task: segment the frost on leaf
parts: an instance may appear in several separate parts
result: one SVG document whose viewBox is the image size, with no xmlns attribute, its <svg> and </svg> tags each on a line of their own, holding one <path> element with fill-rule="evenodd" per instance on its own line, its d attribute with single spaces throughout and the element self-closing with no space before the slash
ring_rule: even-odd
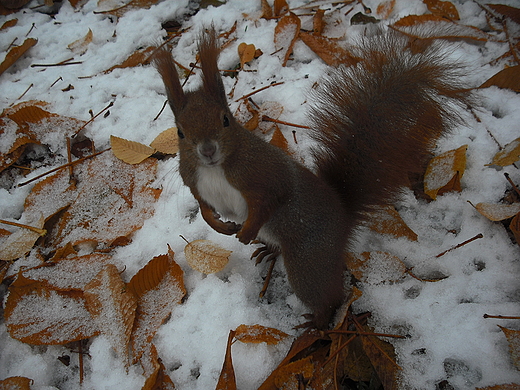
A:
<svg viewBox="0 0 520 390">
<path fill-rule="evenodd" d="M 88 45 L 92 42 L 93 38 L 93 34 L 91 29 L 89 29 L 86 35 L 83 37 L 75 41 L 68 45 L 68 49 L 75 53 L 75 54 L 82 55 L 87 51 L 88 47 Z"/>
<path fill-rule="evenodd" d="M 478 203 L 475 207 L 478 212 L 487 218 L 492 221 L 500 221 L 511 218 L 520 212 L 520 203 L 506 204 L 496 204 L 482 203 Z"/>
<path fill-rule="evenodd" d="M 15 376 L 17 377 L 10 377 L 0 381 L 0 389 L 7 390 L 30 390 L 33 383 L 33 380 L 25 377 Z"/>
<path fill-rule="evenodd" d="M 512 363 L 519 371 L 520 369 L 520 330 L 514 330 L 499 326 L 505 335 L 509 345 L 509 351 Z"/>
<path fill-rule="evenodd" d="M 167 318 L 175 307 L 179 304 L 186 293 L 183 278 L 183 271 L 174 260 L 174 252 L 169 248 L 168 254 L 155 257 L 135 275 L 128 284 L 127 288 L 137 298 L 137 314 L 135 320 L 131 341 L 134 354 L 134 359 L 140 359 L 143 354 L 149 350 L 152 340 L 163 321 Z"/>
<path fill-rule="evenodd" d="M 160 133 L 154 140 L 150 145 L 154 149 L 161 153 L 168 154 L 173 154 L 177 153 L 179 149 L 178 141 L 178 133 L 176 127 L 172 127 Z"/>
<path fill-rule="evenodd" d="M 231 330 L 229 333 L 224 362 L 219 378 L 216 388 L 216 390 L 237 390 L 236 381 L 234 369 L 232 361 L 231 347 L 235 332 Z"/>
<path fill-rule="evenodd" d="M 370 218 L 368 221 L 369 228 L 379 233 L 392 235 L 397 238 L 401 237 L 405 237 L 412 241 L 417 241 L 417 234 L 410 229 L 402 219 L 396 209 L 392 206 L 384 206 L 370 213 Z"/>
<path fill-rule="evenodd" d="M 23 43 L 23 44 L 19 46 L 15 46 L 10 49 L 2 63 L 0 63 L 0 75 L 3 73 L 12 65 L 26 52 L 33 46 L 37 43 L 37 39 L 31 38 L 27 38 Z"/>
<path fill-rule="evenodd" d="M 242 324 L 236 328 L 235 338 L 240 341 L 246 343 L 260 343 L 264 342 L 269 345 L 273 345 L 277 344 L 281 341 L 290 336 L 285 333 L 274 328 L 266 327 L 259 325 L 246 325 Z"/>
<path fill-rule="evenodd" d="M 15 232 L 7 237 L 7 238 L 0 246 L 0 260 L 14 260 L 19 258 L 32 249 L 35 243 L 45 232 L 43 229 L 44 221 L 42 214 L 40 212 L 39 217 L 37 213 L 35 217 L 29 224 L 31 226 L 36 229 L 33 230 L 24 228 L 20 228 Z M 41 233 L 37 231 L 41 229 Z"/>
<path fill-rule="evenodd" d="M 202 273 L 209 274 L 218 272 L 226 266 L 229 260 L 229 256 L 232 252 L 221 247 L 217 244 L 208 240 L 195 240 L 186 245 L 184 250 L 187 262 L 190 267 Z"/>
<path fill-rule="evenodd" d="M 424 179 L 424 185 L 425 193 L 433 199 L 445 192 L 450 191 L 461 191 L 460 180 L 464 173 L 466 164 L 466 155 L 467 145 L 464 145 L 455 150 L 451 150 L 433 158 L 428 165 Z"/>
<path fill-rule="evenodd" d="M 281 53 L 282 57 L 282 66 L 286 66 L 288 60 L 293 50 L 294 44 L 299 34 L 300 30 L 301 22 L 298 16 L 297 16 L 291 12 L 287 15 L 281 18 L 275 28 L 274 37 L 275 49 Z"/>
<path fill-rule="evenodd" d="M 84 242 L 105 243 L 110 243 L 119 237 L 128 235 L 140 228 L 146 219 L 153 215 L 154 205 L 161 191 L 149 187 L 150 183 L 155 179 L 156 161 L 147 160 L 138 165 L 125 164 L 107 152 L 90 161 L 87 168 L 79 178 L 77 188 L 78 194 L 71 206 L 67 209 L 57 225 L 49 234 L 49 238 L 56 248 L 69 242 L 73 245 Z"/>
<path fill-rule="evenodd" d="M 125 285 L 121 278 L 117 269 L 113 264 L 107 264 L 103 268 L 93 280 L 85 286 L 84 292 L 88 310 L 92 316 L 95 324 L 106 337 L 122 361 L 128 365 L 128 347 L 135 315 L 137 305 L 136 300 L 133 294 L 127 290 Z"/>
<path fill-rule="evenodd" d="M 98 333 L 98 329 L 86 307 L 83 295 L 80 291 L 59 291 L 50 287 L 46 283 L 27 278 L 20 272 L 9 289 L 9 295 L 6 302 L 4 316 L 8 332 L 13 338 L 29 344 L 62 344 L 92 337 Z"/>
<path fill-rule="evenodd" d="M 155 151 L 154 149 L 146 145 L 142 144 L 138 142 L 128 140 L 111 135 L 110 140 L 112 151 L 117 158 L 129 164 L 137 164 L 141 162 L 152 155 Z"/>
<path fill-rule="evenodd" d="M 397 257 L 385 252 L 377 251 L 371 252 L 364 252 L 358 255 L 352 254 L 348 254 L 347 259 L 347 266 L 352 275 L 357 279 L 370 284 L 377 284 L 389 281 L 396 281 L 402 278 L 406 272 L 406 268 L 403 262 Z"/>
<path fill-rule="evenodd" d="M 508 144 L 500 151 L 493 157 L 492 165 L 505 166 L 514 164 L 516 161 L 520 160 L 520 138 L 517 138 Z"/>
</svg>

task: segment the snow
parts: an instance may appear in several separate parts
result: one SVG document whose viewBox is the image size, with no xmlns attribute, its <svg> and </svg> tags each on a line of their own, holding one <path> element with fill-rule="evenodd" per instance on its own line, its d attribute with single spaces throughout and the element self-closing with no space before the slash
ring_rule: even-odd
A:
<svg viewBox="0 0 520 390">
<path fill-rule="evenodd" d="M 494 87 L 480 91 L 480 106 L 474 110 L 482 122 L 463 112 L 464 124 L 439 142 L 436 155 L 468 144 L 467 167 L 462 180 L 462 193 L 446 193 L 430 204 L 416 198 L 407 190 L 397 205 L 401 216 L 419 238 L 414 242 L 361 229 L 356 250 L 388 252 L 398 257 L 421 278 L 448 276 L 438 282 L 423 282 L 408 276 L 394 283 L 383 282 L 385 269 L 377 268 L 362 283 L 363 296 L 353 305 L 357 312 L 372 311 L 370 323 L 376 331 L 408 335 L 408 339 L 393 341 L 402 371 L 402 389 L 433 389 L 445 379 L 456 389 L 467 389 L 520 381 L 520 372 L 511 364 L 506 339 L 497 325 L 519 329 L 519 322 L 483 318 L 483 314 L 519 315 L 520 309 L 520 248 L 512 242 L 502 224 L 486 220 L 468 202 L 499 202 L 509 186 L 502 174 L 507 171 L 514 182 L 520 183 L 519 171 L 510 165 L 501 171 L 486 166 L 499 149 L 491 134 L 503 146 L 517 138 L 520 119 L 520 94 Z M 27 100 L 42 100 L 51 104 L 45 108 L 60 115 L 86 121 L 90 119 L 89 109 L 96 113 L 113 101 L 109 116 L 97 118 L 84 131 L 95 142 L 97 151 L 108 147 L 110 135 L 148 144 L 160 133 L 174 124 L 173 114 L 167 109 L 154 121 L 165 99 L 163 83 L 152 65 L 102 72 L 121 62 L 139 48 L 158 43 L 166 34 L 160 23 L 174 19 L 191 28 L 181 36 L 173 53 L 176 60 L 185 66 L 194 61 L 199 30 L 213 23 L 219 31 L 228 31 L 237 20 L 236 40 L 223 51 L 218 65 L 228 70 L 238 64 L 237 47 L 240 42 L 252 43 L 265 53 L 246 67 L 257 72 L 243 72 L 237 80 L 224 76 L 226 91 L 235 90 L 230 102 L 232 113 L 238 106 L 237 98 L 276 81 L 285 82 L 253 96 L 257 104 L 276 101 L 285 107 L 279 119 L 304 124 L 308 92 L 328 67 L 301 42 L 297 42 L 287 67 L 282 68 L 274 52 L 273 32 L 277 21 L 258 18 L 260 1 L 230 0 L 218 8 L 209 7 L 191 16 L 189 0 L 165 0 L 149 8 L 130 11 L 118 19 L 97 13 L 97 1 L 89 0 L 77 11 L 66 0 L 54 18 L 27 7 L 12 15 L 0 17 L 0 22 L 18 17 L 17 25 L 0 32 L 1 52 L 17 37 L 20 45 L 28 34 L 39 42 L 0 78 L 0 104 L 2 108 Z M 135 234 L 130 245 L 117 249 L 114 261 L 126 282 L 153 257 L 165 253 L 169 243 L 183 271 L 189 298 L 174 309 L 171 318 L 159 330 L 153 341 L 170 377 L 178 389 L 214 389 L 221 369 L 229 331 L 241 324 L 271 326 L 296 337 L 300 332 L 292 328 L 303 322 L 301 315 L 308 311 L 290 290 L 282 265 L 277 265 L 266 297 L 258 299 L 266 268 L 248 259 L 256 247 L 241 245 L 236 238 L 216 234 L 196 212 L 197 204 L 179 176 L 177 159 L 159 161 L 156 186 L 163 189 L 153 214 Z M 4 322 L 0 324 L 0 380 L 16 374 L 34 379 L 34 389 L 78 389 L 77 355 L 64 346 L 32 347 L 9 337 Z M 105 335 L 93 337 L 85 363 L 84 389 L 140 389 L 145 381 L 137 365 L 128 370 L 110 347 Z M 234 343 L 232 351 L 239 389 L 256 389 L 284 357 L 292 339 L 275 346 Z M 469 84 L 478 86 L 504 67 L 504 62 L 490 63 L 509 49 L 506 42 L 490 41 L 484 43 L 456 42 L 453 56 L 463 58 L 470 65 Z M 233 252 L 224 270 L 206 276 L 188 267 L 183 251 L 185 244 L 180 234 L 189 240 L 208 239 Z M 16 220 L 21 217 L 25 198 L 32 186 L 0 188 L 0 218 Z M 339 23 L 329 23 L 324 34 L 347 42 L 364 32 L 364 26 L 350 26 L 349 18 L 363 8 L 359 5 L 345 17 L 345 11 L 334 14 Z M 463 23 L 483 28 L 486 24 L 484 11 L 473 1 L 455 1 Z M 397 0 L 391 19 L 426 12 L 426 6 L 420 1 Z M 281 127 L 297 156 L 306 161 L 308 143 L 303 131 L 297 130 L 298 145 L 292 142 L 292 128 Z M 74 55 L 66 46 L 86 35 L 90 27 L 94 37 L 83 56 Z M 57 63 L 72 57 L 82 64 L 57 67 L 34 67 L 29 65 Z M 481 233 L 485 236 L 440 257 L 436 255 Z M 64 153 L 64 139 L 49 136 L 52 150 Z M 69 368 L 58 362 L 57 357 L 68 354 L 72 357 Z M 311 29 L 312 19 L 302 16 L 302 28 Z M 187 88 L 198 86 L 199 77 L 190 77 Z M 367 0 L 363 3 L 376 10 L 379 0 Z M 305 4 L 304 0 L 290 1 L 292 8 Z M 47 168 L 39 168 L 32 175 L 43 173 Z M 517 1 L 500 1 L 517 7 Z M 7 140 L 0 138 L 0 151 Z M 393 279 L 394 270 L 390 270 L 387 279 Z M 70 83 L 74 89 L 63 91 Z"/>
</svg>

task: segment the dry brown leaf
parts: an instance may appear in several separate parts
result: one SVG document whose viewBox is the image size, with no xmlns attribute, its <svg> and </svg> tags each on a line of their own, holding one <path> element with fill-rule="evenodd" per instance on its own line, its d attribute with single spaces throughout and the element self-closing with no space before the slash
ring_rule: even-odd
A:
<svg viewBox="0 0 520 390">
<path fill-rule="evenodd" d="M 109 342 L 120 358 L 128 368 L 129 364 L 128 347 L 135 316 L 137 304 L 134 295 L 130 292 L 126 290 L 126 287 L 119 274 L 119 272 L 115 265 L 111 264 L 106 264 L 93 280 L 85 286 L 84 293 L 88 311 L 91 313 L 94 322 L 100 330 L 107 338 Z"/>
<path fill-rule="evenodd" d="M 505 335 L 509 345 L 509 351 L 512 363 L 520 371 L 520 330 L 514 330 L 499 326 Z"/>
<path fill-rule="evenodd" d="M 271 144 L 279 148 L 288 154 L 292 154 L 290 150 L 289 149 L 288 142 L 281 131 L 278 126 L 275 126 L 275 130 L 271 139 L 270 144 Z"/>
<path fill-rule="evenodd" d="M 83 37 L 75 41 L 68 45 L 68 49 L 75 53 L 75 54 L 82 55 L 88 50 L 88 45 L 92 42 L 93 38 L 93 33 L 90 27 L 87 33 L 84 37 Z"/>
<path fill-rule="evenodd" d="M 455 150 L 451 150 L 433 158 L 429 163 L 424 178 L 424 183 L 425 193 L 435 200 L 438 194 L 439 196 L 443 187 L 447 186 L 451 188 L 455 188 L 453 183 L 458 177 L 459 181 L 465 171 L 466 161 L 466 155 L 467 145 L 464 145 Z"/>
<path fill-rule="evenodd" d="M 398 375 L 401 368 L 396 362 L 396 354 L 393 345 L 375 336 L 363 336 L 361 338 L 363 349 L 370 360 L 384 389 L 389 390 L 398 389 Z M 365 331 L 372 332 L 372 329 L 365 325 Z"/>
<path fill-rule="evenodd" d="M 155 149 L 146 145 L 133 141 L 128 140 L 118 137 L 111 135 L 110 140 L 112 151 L 117 158 L 129 164 L 139 164 L 154 153 L 155 153 Z"/>
<path fill-rule="evenodd" d="M 245 343 L 260 343 L 264 342 L 270 345 L 276 345 L 281 341 L 290 336 L 285 333 L 274 328 L 266 327 L 259 325 L 246 325 L 242 324 L 236 328 L 235 333 L 236 331 L 235 338 L 238 340 Z"/>
<path fill-rule="evenodd" d="M 114 9 L 101 11 L 97 13 L 106 14 L 110 14 L 114 16 L 119 18 L 123 16 L 127 12 L 131 10 L 140 9 L 146 9 L 150 7 L 158 2 L 158 0 L 131 0 L 131 1 L 121 6 Z"/>
<path fill-rule="evenodd" d="M 513 218 L 509 226 L 509 228 L 513 234 L 518 245 L 520 245 L 520 213 Z"/>
<path fill-rule="evenodd" d="M 240 60 L 240 65 L 242 70 L 244 66 L 244 64 L 249 62 L 255 58 L 255 55 L 256 49 L 254 44 L 246 44 L 245 42 L 241 42 L 243 43 L 240 43 L 237 49 Z"/>
<path fill-rule="evenodd" d="M 520 24 L 520 9 L 506 5 L 498 4 L 486 4 L 488 7 L 514 21 L 515 23 Z"/>
<path fill-rule="evenodd" d="M 517 138 L 508 144 L 496 154 L 493 158 L 492 165 L 505 166 L 513 164 L 520 159 L 520 138 Z"/>
<path fill-rule="evenodd" d="M 129 235 L 141 227 L 145 220 L 153 215 L 155 202 L 161 194 L 160 190 L 148 187 L 155 179 L 157 160 L 148 159 L 137 165 L 127 164 L 119 160 L 109 153 L 104 153 L 89 161 L 83 169 L 78 171 L 77 194 L 72 204 L 64 212 L 62 217 L 53 229 L 49 229 L 48 237 L 49 245 L 56 247 L 64 246 L 69 241 L 73 246 L 83 242 L 102 243 L 109 244 L 119 237 Z"/>
<path fill-rule="evenodd" d="M 0 65 L 0 75 L 3 73 L 21 57 L 25 53 L 33 46 L 37 43 L 37 39 L 31 38 L 27 38 L 22 45 L 13 47 L 10 49 L 2 63 Z"/>
<path fill-rule="evenodd" d="M 187 262 L 190 267 L 202 273 L 207 274 L 218 272 L 226 266 L 229 260 L 229 256 L 232 252 L 221 247 L 217 244 L 208 240 L 195 240 L 186 245 L 184 249 Z"/>
<path fill-rule="evenodd" d="M 458 12 L 454 4 L 448 1 L 432 0 L 422 0 L 427 5 L 428 9 L 432 14 L 452 20 L 460 20 Z"/>
<path fill-rule="evenodd" d="M 479 213 L 492 221 L 501 221 L 510 218 L 514 216 L 520 212 L 520 203 L 508 204 L 498 204 L 482 203 L 478 203 L 475 207 Z"/>
<path fill-rule="evenodd" d="M 277 17 L 281 16 L 285 14 L 289 11 L 289 6 L 286 0 L 274 0 L 273 8 L 274 16 Z"/>
<path fill-rule="evenodd" d="M 278 388 L 287 389 L 298 389 L 298 377 L 302 376 L 305 380 L 309 380 L 313 376 L 315 367 L 312 360 L 310 356 L 290 363 L 283 366 L 276 370 L 276 375 L 274 379 L 274 383 Z"/>
<path fill-rule="evenodd" d="M 4 22 L 0 28 L 0 31 L 7 29 L 16 25 L 18 21 L 18 19 L 12 19 Z"/>
<path fill-rule="evenodd" d="M 377 284 L 389 281 L 393 282 L 402 278 L 406 272 L 406 268 L 403 262 L 397 257 L 386 252 L 378 251 L 371 252 L 364 252 L 360 254 L 355 254 L 349 253 L 347 257 L 347 267 L 353 275 L 357 279 L 370 284 Z"/>
<path fill-rule="evenodd" d="M 44 222 L 43 215 L 40 213 L 33 216 L 28 224 L 34 228 L 42 230 L 41 232 L 24 228 L 20 228 L 10 235 L 7 238 L 0 247 L 0 260 L 14 260 L 23 256 L 32 249 L 37 240 L 47 232 L 43 230 Z"/>
<path fill-rule="evenodd" d="M 98 334 L 98 330 L 85 306 L 85 301 L 82 293 L 76 290 L 64 292 L 49 288 L 46 283 L 29 279 L 19 273 L 16 279 L 9 288 L 9 295 L 6 302 L 4 316 L 7 329 L 11 337 L 26 343 L 38 345 L 43 344 L 57 345 L 89 338 Z"/>
<path fill-rule="evenodd" d="M 377 14 L 383 19 L 388 19 L 392 12 L 393 12 L 395 5 L 395 0 L 388 0 L 380 3 L 377 8 Z"/>
<path fill-rule="evenodd" d="M 393 206 L 384 206 L 386 207 L 381 207 L 376 210 L 369 213 L 370 217 L 367 223 L 369 228 L 381 234 L 388 234 L 398 238 L 405 237 L 412 241 L 417 241 L 417 234 L 410 229 L 402 219 L 400 215 Z"/>
<path fill-rule="evenodd" d="M 3 390 L 30 390 L 33 383 L 33 380 L 25 377 L 15 376 L 17 377 L 10 377 L 0 381 L 0 389 Z"/>
<path fill-rule="evenodd" d="M 178 153 L 179 147 L 179 142 L 177 129 L 176 127 L 172 127 L 160 133 L 154 140 L 150 145 L 154 149 L 161 153 L 168 154 L 174 154 Z"/>
<path fill-rule="evenodd" d="M 273 11 L 267 0 L 261 0 L 261 3 L 262 13 L 260 17 L 261 18 L 269 19 L 273 18 Z"/>
<path fill-rule="evenodd" d="M 237 390 L 235 375 L 232 360 L 231 347 L 235 332 L 231 330 L 229 333 L 228 338 L 226 350 L 225 357 L 223 365 L 216 388 L 216 390 Z"/>
<path fill-rule="evenodd" d="M 274 42 L 276 51 L 281 53 L 282 59 L 282 66 L 286 66 L 288 60 L 293 50 L 293 46 L 297 39 L 300 31 L 301 22 L 298 16 L 297 16 L 291 12 L 279 20 L 275 28 L 274 35 Z"/>
<path fill-rule="evenodd" d="M 354 56 L 349 52 L 341 47 L 332 39 L 307 33 L 302 31 L 299 35 L 300 39 L 329 66 L 336 66 L 343 64 L 349 66 L 354 65 L 361 60 Z"/>
<path fill-rule="evenodd" d="M 313 17 L 313 34 L 318 35 L 322 35 L 323 31 L 325 27 L 325 23 L 324 18 L 325 10 L 321 9 L 318 9 L 315 13 Z"/>
<path fill-rule="evenodd" d="M 496 86 L 500 88 L 505 88 L 510 89 L 516 92 L 520 92 L 520 65 L 516 65 L 502 70 L 483 83 L 479 88 L 486 88 L 492 86 Z"/>
<path fill-rule="evenodd" d="M 180 304 L 186 293 L 183 278 L 183 271 L 174 260 L 174 252 L 169 248 L 168 254 L 158 256 L 153 259 L 135 275 L 127 285 L 128 290 L 133 293 L 137 300 L 137 313 L 131 339 L 135 360 L 140 359 L 144 355 L 151 344 L 152 340 L 162 323 L 170 314 L 176 305 Z"/>
<path fill-rule="evenodd" d="M 135 67 L 141 65 L 145 65 L 150 62 L 150 58 L 153 52 L 156 48 L 155 46 L 151 46 L 144 49 L 140 49 L 136 51 L 132 54 L 124 61 L 121 64 L 115 65 L 103 72 L 108 73 L 114 70 L 114 69 L 123 68 Z"/>
<path fill-rule="evenodd" d="M 145 384 L 143 385 L 142 390 L 174 390 L 175 386 L 170 377 L 166 373 L 166 369 L 163 364 L 157 353 L 156 348 L 153 344 L 151 344 L 150 351 L 147 355 L 149 366 L 144 369 L 144 374 L 146 378 Z"/>
</svg>

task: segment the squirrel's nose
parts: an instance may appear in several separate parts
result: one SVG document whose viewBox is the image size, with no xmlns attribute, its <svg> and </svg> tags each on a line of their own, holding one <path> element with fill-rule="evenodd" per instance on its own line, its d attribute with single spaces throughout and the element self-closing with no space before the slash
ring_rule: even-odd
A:
<svg viewBox="0 0 520 390">
<path fill-rule="evenodd" d="M 212 158 L 215 154 L 217 149 L 215 143 L 211 142 L 206 142 L 200 145 L 199 146 L 199 153 L 203 156 L 208 158 Z"/>
</svg>

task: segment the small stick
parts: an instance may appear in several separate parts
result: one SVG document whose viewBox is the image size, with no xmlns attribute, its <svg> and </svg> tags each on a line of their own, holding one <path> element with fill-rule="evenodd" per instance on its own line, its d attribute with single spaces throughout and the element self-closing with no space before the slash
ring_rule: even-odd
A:
<svg viewBox="0 0 520 390">
<path fill-rule="evenodd" d="M 75 58 L 69 58 L 69 59 L 62 61 L 58 63 L 52 64 L 32 64 L 31 67 L 51 67 L 62 66 L 71 65 L 82 64 L 82 61 L 71 61 Z"/>
<path fill-rule="evenodd" d="M 486 318 L 506 319 L 511 319 L 516 320 L 520 319 L 520 316 L 510 316 L 492 315 L 484 314 L 483 317 Z"/>
<path fill-rule="evenodd" d="M 338 330 L 327 331 L 328 334 L 332 333 L 343 334 L 350 334 L 366 336 L 388 337 L 393 338 L 397 338 L 404 339 L 407 337 L 406 336 L 390 334 L 379 333 L 363 332 L 358 331 Z"/>
<path fill-rule="evenodd" d="M 34 84 L 32 82 L 27 89 L 22 93 L 23 94 L 19 96 L 17 100 L 19 100 L 32 88 Z"/>
<path fill-rule="evenodd" d="M 73 137 L 77 136 L 78 133 L 89 124 L 105 111 L 107 110 L 114 105 L 114 102 L 111 102 L 97 114 L 88 121 L 76 131 L 73 135 Z"/>
<path fill-rule="evenodd" d="M 159 112 L 153 120 L 154 121 L 156 121 L 162 113 L 164 110 L 168 102 L 168 100 L 164 100 L 166 101 L 164 102 L 162 107 Z"/>
<path fill-rule="evenodd" d="M 276 123 L 290 126 L 299 128 L 308 129 L 310 128 L 308 126 L 295 124 L 288 122 L 283 121 L 272 118 L 265 115 L 263 115 L 262 118 L 263 121 L 268 121 Z"/>
<path fill-rule="evenodd" d="M 453 247 L 435 256 L 437 258 L 438 258 L 449 252 L 453 250 L 461 247 L 477 239 L 483 238 L 483 234 L 480 233 L 475 236 Z"/>
<path fill-rule="evenodd" d="M 49 88 L 52 88 L 55 84 L 61 80 L 61 81 L 63 80 L 61 76 L 54 82 L 53 82 Z"/>
<path fill-rule="evenodd" d="M 254 91 L 235 100 L 237 102 L 240 100 L 244 100 L 255 94 L 271 87 L 276 86 L 283 84 L 285 83 L 283 82 L 275 82 L 277 83 L 270 84 L 266 86 Z"/>
<path fill-rule="evenodd" d="M 21 187 L 26 185 L 32 182 L 59 170 L 75 164 L 77 164 L 86 160 L 94 157 L 111 149 L 112 148 L 109 148 L 93 154 L 79 159 L 60 166 L 53 169 L 26 181 L 17 185 L 17 187 Z"/>
<path fill-rule="evenodd" d="M 9 221 L 4 220 L 0 220 L 0 223 L 27 229 L 32 231 L 40 235 L 41 236 L 43 236 L 48 232 L 44 229 L 38 228 L 31 226 Z"/>
<path fill-rule="evenodd" d="M 516 193 L 520 196 L 520 190 L 511 179 L 508 173 L 504 173 L 504 175 L 508 181 L 512 186 Z"/>
</svg>

